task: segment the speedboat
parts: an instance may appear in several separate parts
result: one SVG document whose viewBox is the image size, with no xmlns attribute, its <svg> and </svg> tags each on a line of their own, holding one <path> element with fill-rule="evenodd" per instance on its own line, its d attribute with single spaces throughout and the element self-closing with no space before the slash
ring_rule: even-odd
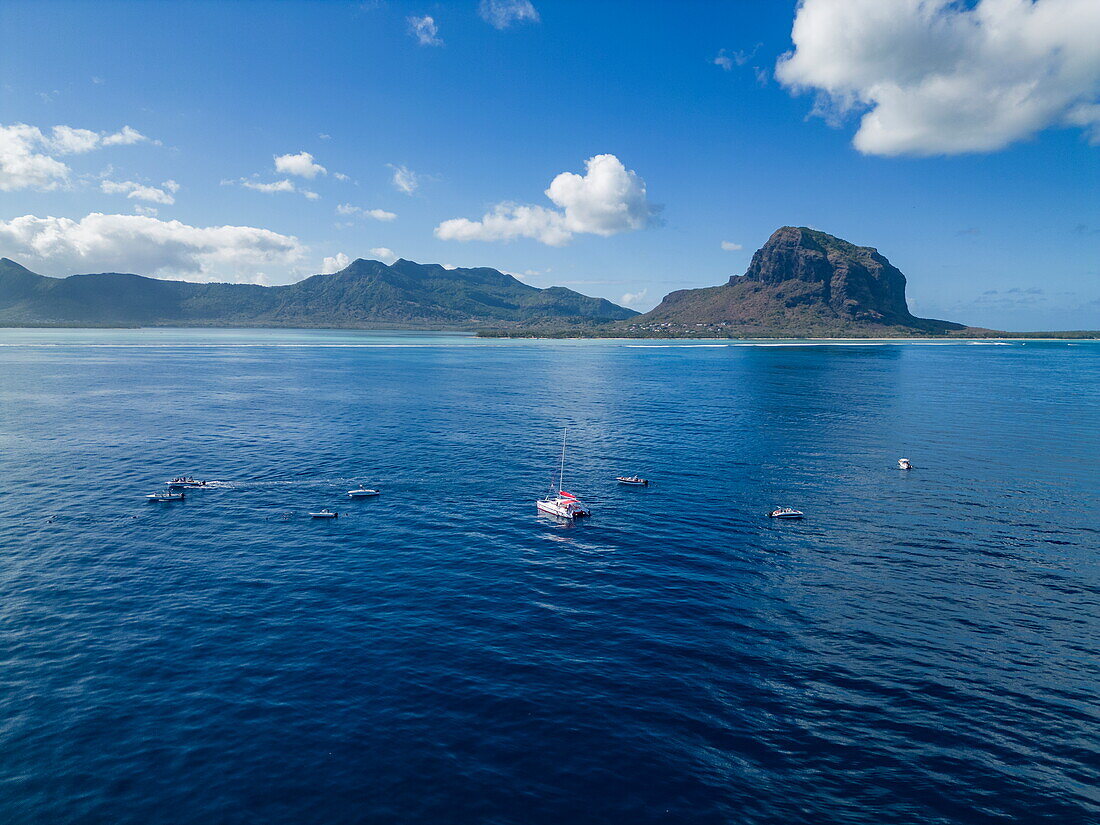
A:
<svg viewBox="0 0 1100 825">
<path fill-rule="evenodd" d="M 205 481 L 197 480 L 189 476 L 187 477 L 177 477 L 168 482 L 167 485 L 170 489 L 190 489 L 204 487 L 207 482 Z"/>
<path fill-rule="evenodd" d="M 910 470 L 913 468 L 911 462 L 908 458 L 898 458 L 898 468 L 902 470 Z"/>
<path fill-rule="evenodd" d="M 338 518 L 338 514 L 326 508 L 318 512 L 312 512 L 308 514 L 312 517 L 310 518 L 321 519 L 333 519 Z"/>
<path fill-rule="evenodd" d="M 376 489 L 370 489 L 366 488 L 361 485 L 358 489 L 349 490 L 347 495 L 351 498 L 361 498 L 372 497 L 380 495 L 380 491 Z"/>
<path fill-rule="evenodd" d="M 769 513 L 769 517 L 780 519 L 801 519 L 805 516 L 802 512 L 792 508 L 786 507 L 782 507 L 774 510 Z"/>
<path fill-rule="evenodd" d="M 149 502 L 164 502 L 181 501 L 185 500 L 185 494 L 182 490 L 175 492 L 169 489 L 161 493 L 147 495 L 146 498 Z"/>
<path fill-rule="evenodd" d="M 648 486 L 649 481 L 637 476 L 621 476 L 616 478 L 616 481 L 623 485 L 636 486 L 641 486 L 645 487 Z"/>
<path fill-rule="evenodd" d="M 566 519 L 574 519 L 591 515 L 589 508 L 582 504 L 576 496 L 563 490 L 563 482 L 567 431 L 563 436 L 563 445 L 559 476 L 559 481 L 556 492 L 551 487 L 551 493 L 536 502 L 537 508 L 540 512 Z"/>
</svg>

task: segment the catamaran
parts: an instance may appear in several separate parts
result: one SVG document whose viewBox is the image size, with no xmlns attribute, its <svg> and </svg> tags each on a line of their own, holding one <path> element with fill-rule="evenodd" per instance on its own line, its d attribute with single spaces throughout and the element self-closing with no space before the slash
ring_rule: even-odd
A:
<svg viewBox="0 0 1100 825">
<path fill-rule="evenodd" d="M 552 493 L 546 497 L 537 501 L 537 509 L 541 512 L 563 518 L 574 519 L 591 515 L 590 510 L 574 495 L 563 490 L 563 484 L 567 431 L 563 435 L 563 445 L 559 477 L 556 494 Z"/>
</svg>

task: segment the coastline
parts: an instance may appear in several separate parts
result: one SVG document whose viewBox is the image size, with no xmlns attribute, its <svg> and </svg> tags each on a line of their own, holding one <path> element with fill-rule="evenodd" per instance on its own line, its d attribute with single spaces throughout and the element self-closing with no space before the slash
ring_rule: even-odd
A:
<svg viewBox="0 0 1100 825">
<path fill-rule="evenodd" d="M 0 346 L 34 346 L 33 339 L 48 340 L 50 331 L 61 333 L 117 333 L 125 337 L 147 333 L 157 336 L 178 333 L 189 336 L 201 336 L 203 332 L 210 333 L 211 340 L 221 340 L 226 334 L 302 334 L 302 340 L 321 340 L 325 331 L 346 341 L 357 333 L 368 339 L 372 335 L 410 337 L 439 335 L 469 342 L 492 342 L 605 343 L 638 347 L 654 347 L 821 346 L 921 345 L 932 346 L 955 345 L 991 345 L 1017 343 L 1047 343 L 1100 340 L 1100 332 L 1087 331 L 1027 333 L 1012 332 L 999 335 L 967 336 L 785 336 L 777 335 L 716 338 L 712 336 L 685 336 L 653 337 L 565 334 L 485 335 L 483 330 L 455 328 L 391 327 L 387 326 L 357 327 L 250 326 L 174 325 L 152 326 L 34 325 L 10 326 L 0 325 L 0 335 L 18 336 L 22 331 L 29 340 L 10 342 L 0 341 Z"/>
</svg>

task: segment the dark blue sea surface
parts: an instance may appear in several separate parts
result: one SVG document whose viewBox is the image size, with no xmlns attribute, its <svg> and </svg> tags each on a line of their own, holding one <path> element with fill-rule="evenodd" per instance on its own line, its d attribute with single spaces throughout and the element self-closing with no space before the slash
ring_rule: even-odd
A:
<svg viewBox="0 0 1100 825">
<path fill-rule="evenodd" d="M 0 330 L 0 822 L 132 825 L 242 823 L 561 825 L 596 823 L 1100 823 L 1100 344 L 1089 342 L 801 345 L 498 341 L 431 333 L 182 330 Z M 592 507 L 593 518 L 572 525 L 536 515 L 535 502 L 557 470 L 563 427 L 570 431 L 564 485 Z M 147 504 L 143 497 L 184 472 L 217 482 L 178 504 Z M 804 522 L 775 522 L 764 514 L 786 504 L 805 511 Z M 360 482 L 383 489 L 381 498 L 350 502 L 345 492 Z M 616 486 L 624 472 L 651 478 L 648 490 Z M 308 511 L 328 506 L 341 514 L 331 523 L 308 519 Z"/>
</svg>

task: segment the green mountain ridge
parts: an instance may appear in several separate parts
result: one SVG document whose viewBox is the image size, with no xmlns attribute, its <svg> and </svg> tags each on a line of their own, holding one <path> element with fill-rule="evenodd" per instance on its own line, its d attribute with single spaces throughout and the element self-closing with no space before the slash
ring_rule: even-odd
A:
<svg viewBox="0 0 1100 825">
<path fill-rule="evenodd" d="M 278 286 L 171 281 L 124 273 L 98 273 L 56 278 L 39 275 L 5 257 L 0 260 L 0 324 L 9 325 L 343 327 L 352 328 L 372 326 L 468 329 L 553 326 L 559 328 L 604 324 L 637 316 L 632 310 L 561 287 L 541 289 L 522 283 L 512 276 L 490 268 L 446 268 L 437 264 L 420 264 L 402 259 L 390 265 L 360 258 L 336 274 L 315 275 L 293 284 Z"/>
</svg>

